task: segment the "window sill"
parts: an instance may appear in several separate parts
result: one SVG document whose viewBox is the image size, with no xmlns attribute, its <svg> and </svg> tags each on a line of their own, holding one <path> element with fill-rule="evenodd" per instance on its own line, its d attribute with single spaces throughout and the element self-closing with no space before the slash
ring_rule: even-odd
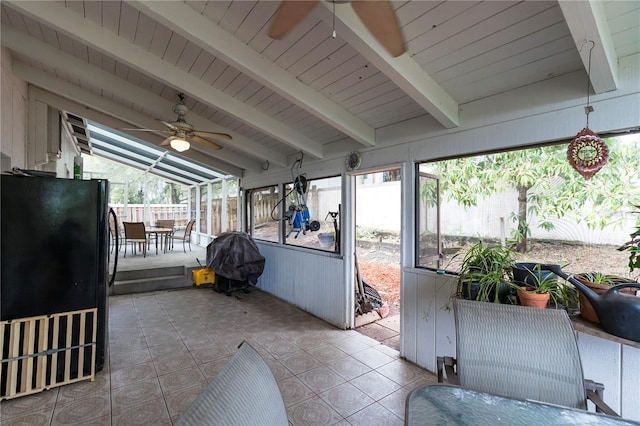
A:
<svg viewBox="0 0 640 426">
<path fill-rule="evenodd" d="M 615 336 L 604 331 L 600 325 L 586 320 L 579 316 L 575 316 L 571 318 L 573 325 L 575 331 L 605 339 L 614 342 L 636 348 L 640 349 L 640 342 L 637 342 Z"/>
</svg>

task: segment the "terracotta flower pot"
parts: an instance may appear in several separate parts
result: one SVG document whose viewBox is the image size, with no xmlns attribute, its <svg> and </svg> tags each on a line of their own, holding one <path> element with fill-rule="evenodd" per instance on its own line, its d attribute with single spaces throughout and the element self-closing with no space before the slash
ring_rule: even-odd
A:
<svg viewBox="0 0 640 426">
<path fill-rule="evenodd" d="M 549 293 L 536 293 L 532 292 L 533 288 L 531 287 L 525 287 L 522 289 L 518 289 L 517 293 L 520 301 L 520 305 L 533 307 L 545 309 L 549 301 L 550 297 Z"/>
<path fill-rule="evenodd" d="M 581 317 L 589 321 L 596 323 L 600 323 L 599 319 L 592 305 L 582 292 L 579 292 L 580 313 Z M 591 282 L 579 276 L 574 277 L 599 295 L 603 294 L 611 288 L 611 286 Z M 626 294 L 635 295 L 636 291 L 630 288 L 621 290 L 621 292 Z M 627 280 L 622 279 L 621 283 Z"/>
</svg>

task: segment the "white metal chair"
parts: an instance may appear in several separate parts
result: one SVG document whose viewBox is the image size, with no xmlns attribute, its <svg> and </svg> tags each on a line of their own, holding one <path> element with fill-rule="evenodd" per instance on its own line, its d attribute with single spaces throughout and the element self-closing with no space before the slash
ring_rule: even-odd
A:
<svg viewBox="0 0 640 426">
<path fill-rule="evenodd" d="M 611 415 L 618 416 L 602 399 L 604 386 L 589 380 L 585 380 L 574 330 L 566 311 L 557 309 L 546 309 L 455 299 L 453 304 L 456 326 L 457 358 L 438 357 L 438 381 L 442 383 L 444 369 L 449 383 L 480 391 L 514 398 L 535 400 L 574 408 L 587 409 L 587 398 L 595 404 L 596 410 Z"/>
<path fill-rule="evenodd" d="M 228 361 L 220 372 L 178 421 L 177 425 L 279 425 L 288 426 L 288 419 L 281 392 L 275 379 L 269 367 L 256 350 L 244 341 L 232 358 Z"/>
</svg>

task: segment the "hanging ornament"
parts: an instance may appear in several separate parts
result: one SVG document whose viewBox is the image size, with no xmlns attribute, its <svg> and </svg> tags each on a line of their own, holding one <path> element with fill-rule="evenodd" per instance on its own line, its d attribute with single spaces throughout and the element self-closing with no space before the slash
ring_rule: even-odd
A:
<svg viewBox="0 0 640 426">
<path fill-rule="evenodd" d="M 576 135 L 568 146 L 567 157 L 572 167 L 587 180 L 597 173 L 607 162 L 609 155 L 609 151 L 605 141 L 589 129 L 589 114 L 594 110 L 590 103 L 589 81 L 591 62 L 591 53 L 596 43 L 590 40 L 586 42 L 592 44 L 589 53 L 587 80 L 587 104 L 585 108 L 586 120 L 586 126 Z"/>
<path fill-rule="evenodd" d="M 603 139 L 593 132 L 588 127 L 584 127 L 573 139 L 568 148 L 567 157 L 572 167 L 587 180 L 597 173 L 606 164 L 609 155 L 609 151 L 607 146 Z"/>
</svg>

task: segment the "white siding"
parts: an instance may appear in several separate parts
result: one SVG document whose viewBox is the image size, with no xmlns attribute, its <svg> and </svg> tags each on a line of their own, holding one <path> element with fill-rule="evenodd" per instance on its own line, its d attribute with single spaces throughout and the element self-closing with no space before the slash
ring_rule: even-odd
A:
<svg viewBox="0 0 640 426">
<path fill-rule="evenodd" d="M 290 247 L 256 241 L 262 254 L 266 259 L 264 271 L 258 282 L 259 288 L 303 309 L 308 312 L 342 329 L 347 328 L 349 323 L 346 316 L 346 309 L 344 272 L 344 262 L 342 258 L 325 253 L 299 249 Z"/>
<path fill-rule="evenodd" d="M 1 53 L 1 93 L 2 91 L 1 123 L 0 127 L 1 131 L 0 139 L 1 143 L 0 151 L 2 155 L 7 157 L 7 161 L 3 158 L 2 166 L 4 171 L 10 157 L 11 163 L 9 166 L 27 168 L 26 148 L 27 98 L 27 84 L 15 76 L 12 71 L 13 59 L 9 50 L 2 46 Z"/>
</svg>

